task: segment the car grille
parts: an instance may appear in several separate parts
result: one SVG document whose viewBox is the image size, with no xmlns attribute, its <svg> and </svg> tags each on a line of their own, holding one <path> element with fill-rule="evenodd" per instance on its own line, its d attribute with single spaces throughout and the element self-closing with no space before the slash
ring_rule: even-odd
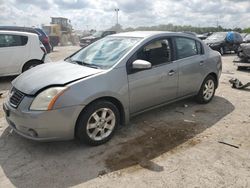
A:
<svg viewBox="0 0 250 188">
<path fill-rule="evenodd" d="M 10 94 L 10 96 L 9 101 L 11 106 L 15 108 L 17 108 L 19 104 L 20 104 L 23 99 L 25 95 L 26 94 L 24 94 L 20 91 L 15 88 L 12 88 Z"/>
</svg>

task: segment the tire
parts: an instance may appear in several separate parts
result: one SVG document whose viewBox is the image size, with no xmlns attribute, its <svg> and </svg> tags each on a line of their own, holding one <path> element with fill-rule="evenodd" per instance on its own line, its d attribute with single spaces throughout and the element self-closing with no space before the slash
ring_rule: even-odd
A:
<svg viewBox="0 0 250 188">
<path fill-rule="evenodd" d="M 225 53 L 225 51 L 223 47 L 220 47 L 219 51 L 221 55 L 224 55 Z"/>
<path fill-rule="evenodd" d="M 42 64 L 42 62 L 34 60 L 35 61 L 31 61 L 26 63 L 25 64 L 23 67 L 22 72 L 24 72 L 38 65 Z"/>
<path fill-rule="evenodd" d="M 214 77 L 210 75 L 208 76 L 207 76 L 203 82 L 199 92 L 196 96 L 195 98 L 198 103 L 203 104 L 209 103 L 213 98 L 215 93 L 216 87 L 216 81 Z M 206 94 L 205 91 L 205 90 L 207 90 Z M 213 85 L 210 85 L 211 84 Z"/>
<path fill-rule="evenodd" d="M 246 67 L 242 66 L 238 66 L 237 69 L 238 70 L 246 70 Z"/>
<path fill-rule="evenodd" d="M 100 101 L 95 102 L 89 106 L 86 107 L 81 113 L 77 121 L 76 126 L 76 138 L 80 140 L 81 143 L 84 143 L 90 145 L 95 146 L 103 144 L 111 139 L 115 132 L 117 128 L 120 121 L 120 116 L 119 111 L 116 106 L 112 103 L 108 101 L 104 100 L 100 100 Z"/>
</svg>

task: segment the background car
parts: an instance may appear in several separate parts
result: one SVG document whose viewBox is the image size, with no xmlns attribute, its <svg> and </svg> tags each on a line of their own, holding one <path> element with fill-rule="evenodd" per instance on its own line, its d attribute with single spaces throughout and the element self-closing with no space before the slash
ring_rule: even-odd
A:
<svg viewBox="0 0 250 188">
<path fill-rule="evenodd" d="M 204 41 L 208 46 L 214 50 L 218 51 L 222 55 L 225 53 L 233 51 L 236 53 L 238 52 L 238 49 L 243 40 L 240 34 L 236 32 L 216 32 L 211 35 L 205 40 Z"/>
<path fill-rule="evenodd" d="M 250 67 L 250 34 L 249 34 L 245 35 L 245 36 L 243 40 L 245 42 L 241 44 L 238 50 L 237 56 L 238 55 L 234 60 L 234 64 L 236 65 L 238 70 L 243 70 Z"/>
<path fill-rule="evenodd" d="M 93 35 L 81 38 L 80 41 L 80 45 L 81 47 L 85 47 L 94 42 L 100 39 L 109 35 L 115 34 L 117 32 L 115 31 L 97 31 L 99 32 L 95 32 Z"/>
<path fill-rule="evenodd" d="M 246 34 L 244 38 L 243 37 L 243 42 L 246 43 L 250 43 L 250 34 Z"/>
<path fill-rule="evenodd" d="M 18 75 L 27 70 L 33 67 L 43 63 L 49 61 L 45 48 L 41 43 L 37 35 L 32 33 L 12 31 L 0 31 L 0 76 Z"/>
<path fill-rule="evenodd" d="M 42 43 L 46 49 L 46 52 L 49 53 L 50 53 L 52 49 L 50 43 L 49 38 L 45 32 L 41 29 L 39 28 L 27 27 L 11 26 L 0 26 L 0 30 L 17 31 L 33 33 L 37 34 L 39 37 L 39 39 Z"/>
<path fill-rule="evenodd" d="M 118 126 L 129 122 L 130 117 L 156 107 L 186 98 L 195 96 L 197 103 L 207 103 L 212 100 L 219 82 L 222 69 L 220 53 L 212 50 L 197 37 L 182 33 L 158 32 L 134 32 L 122 33 L 106 37 L 82 49 L 65 60 L 59 63 L 50 63 L 36 67 L 20 75 L 12 83 L 11 97 L 4 104 L 7 122 L 17 133 L 27 138 L 38 141 L 59 140 L 67 140 L 76 138 L 85 143 L 92 145 L 98 145 L 107 142 L 113 135 Z"/>
</svg>

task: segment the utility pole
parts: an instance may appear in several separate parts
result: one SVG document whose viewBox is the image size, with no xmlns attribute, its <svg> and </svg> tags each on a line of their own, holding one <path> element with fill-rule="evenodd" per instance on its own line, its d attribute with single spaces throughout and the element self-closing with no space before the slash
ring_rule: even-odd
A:
<svg viewBox="0 0 250 188">
<path fill-rule="evenodd" d="M 121 9 L 118 8 L 114 9 L 116 13 L 116 22 L 117 20 L 116 25 L 118 25 L 119 24 L 118 19 L 118 15 L 120 10 Z"/>
</svg>

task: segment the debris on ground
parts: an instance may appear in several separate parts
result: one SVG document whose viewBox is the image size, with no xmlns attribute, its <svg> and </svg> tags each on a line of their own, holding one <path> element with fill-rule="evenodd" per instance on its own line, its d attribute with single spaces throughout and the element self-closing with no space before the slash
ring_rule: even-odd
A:
<svg viewBox="0 0 250 188">
<path fill-rule="evenodd" d="M 186 104 L 184 104 L 184 107 L 187 108 L 189 106 Z"/>
<path fill-rule="evenodd" d="M 107 172 L 106 170 L 102 170 L 98 172 L 98 177 L 102 176 L 108 173 Z"/>
<path fill-rule="evenodd" d="M 2 98 L 2 95 L 5 93 L 0 92 L 0 98 Z"/>
<path fill-rule="evenodd" d="M 242 82 L 236 78 L 232 78 L 234 79 L 230 79 L 229 81 L 232 85 L 232 88 L 241 89 L 245 89 L 245 88 L 250 86 L 250 82 L 246 83 L 247 84 L 242 84 Z"/>
<path fill-rule="evenodd" d="M 235 148 L 239 149 L 239 146 L 238 146 L 228 143 L 222 141 L 218 141 L 219 143 L 227 145 Z"/>
</svg>

